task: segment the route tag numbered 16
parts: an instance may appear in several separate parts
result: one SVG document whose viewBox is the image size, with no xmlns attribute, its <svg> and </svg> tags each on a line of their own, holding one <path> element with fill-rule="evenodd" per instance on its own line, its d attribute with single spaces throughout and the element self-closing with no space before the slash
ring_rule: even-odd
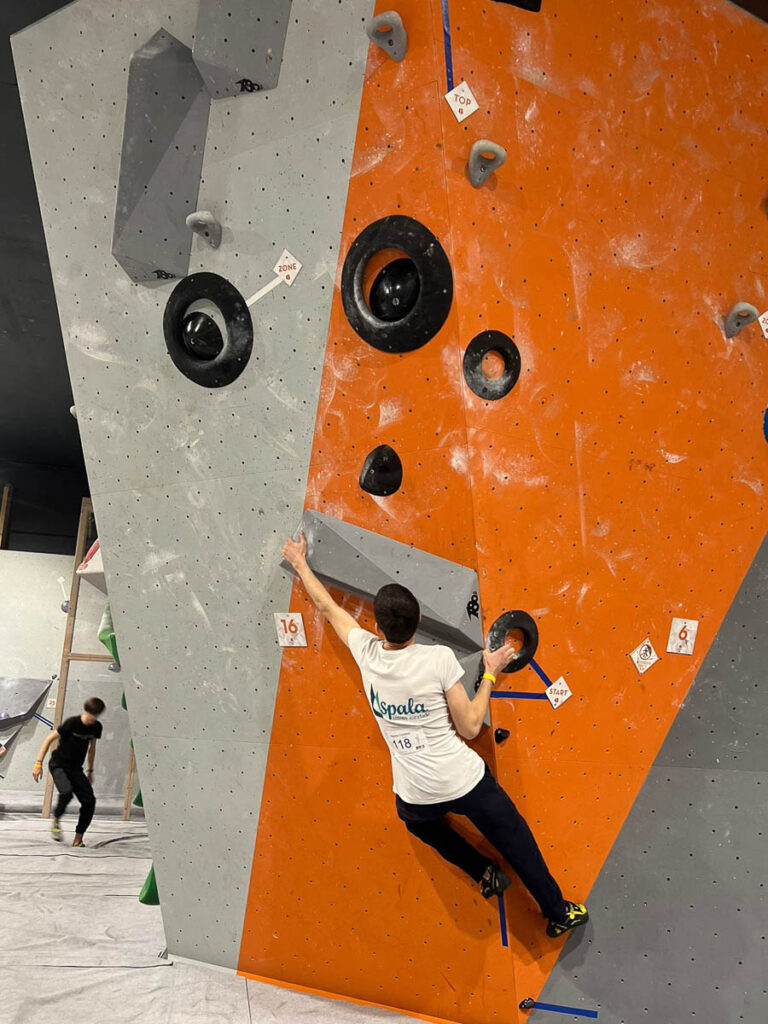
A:
<svg viewBox="0 0 768 1024">
<path fill-rule="evenodd" d="M 679 618 L 673 618 L 671 626 L 667 648 L 668 653 L 688 655 L 693 654 L 698 627 L 698 620 L 694 620 Z"/>
<path fill-rule="evenodd" d="M 560 677 L 549 685 L 545 692 L 553 708 L 557 708 L 564 703 L 573 695 L 564 677 Z"/>
<path fill-rule="evenodd" d="M 302 614 L 287 612 L 285 613 L 274 613 L 278 642 L 281 647 L 306 647 L 307 643 Z"/>
<path fill-rule="evenodd" d="M 459 85 L 449 92 L 445 94 L 445 98 L 452 110 L 458 122 L 462 122 L 470 115 L 479 109 L 479 105 L 466 81 L 462 81 Z"/>
</svg>

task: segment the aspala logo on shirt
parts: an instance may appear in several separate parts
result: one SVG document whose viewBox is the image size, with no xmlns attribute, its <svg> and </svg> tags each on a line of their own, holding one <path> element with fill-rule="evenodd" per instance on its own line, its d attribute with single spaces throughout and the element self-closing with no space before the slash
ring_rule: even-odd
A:
<svg viewBox="0 0 768 1024">
<path fill-rule="evenodd" d="M 373 713 L 377 717 L 391 721 L 395 717 L 413 716 L 417 715 L 426 716 L 428 713 L 424 704 L 419 702 L 414 702 L 413 698 L 409 698 L 407 704 L 389 704 L 379 698 L 378 694 L 371 685 L 370 692 L 370 697 Z"/>
</svg>

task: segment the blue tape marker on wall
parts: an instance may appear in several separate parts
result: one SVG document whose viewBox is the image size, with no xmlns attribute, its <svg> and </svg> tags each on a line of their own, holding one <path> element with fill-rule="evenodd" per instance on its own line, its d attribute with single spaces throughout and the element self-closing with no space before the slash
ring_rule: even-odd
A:
<svg viewBox="0 0 768 1024">
<path fill-rule="evenodd" d="M 447 91 L 452 91 L 454 86 L 450 24 L 449 0 L 442 0 L 442 18 L 447 84 Z"/>
<path fill-rule="evenodd" d="M 534 1001 L 530 1008 L 534 1008 L 539 1009 L 593 1019 L 598 1019 L 598 1011 L 590 1010 L 585 1010 L 578 1008 L 571 1007 Z"/>
<path fill-rule="evenodd" d="M 548 700 L 545 693 L 520 692 L 508 691 L 492 691 L 489 697 L 500 699 L 519 699 L 542 700 Z"/>
<path fill-rule="evenodd" d="M 503 896 L 499 895 L 497 898 L 498 900 L 500 921 L 501 943 L 503 947 L 509 947 L 508 939 L 506 917 Z"/>
<path fill-rule="evenodd" d="M 51 728 L 53 728 L 53 723 L 42 716 L 36 713 L 35 713 L 34 717 L 40 721 L 47 725 Z"/>
<path fill-rule="evenodd" d="M 544 683 L 546 687 L 552 686 L 552 682 L 544 671 L 532 657 L 529 663 L 530 667 L 537 673 Z"/>
<path fill-rule="evenodd" d="M 763 426 L 764 436 L 768 443 L 768 408 L 767 406 L 764 416 Z"/>
</svg>

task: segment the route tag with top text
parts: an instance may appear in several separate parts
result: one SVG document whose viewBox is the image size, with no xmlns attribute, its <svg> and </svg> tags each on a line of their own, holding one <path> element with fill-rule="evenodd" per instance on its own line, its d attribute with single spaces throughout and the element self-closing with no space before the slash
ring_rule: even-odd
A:
<svg viewBox="0 0 768 1024">
<path fill-rule="evenodd" d="M 629 655 L 641 675 L 654 665 L 659 659 L 649 638 L 647 638 L 639 645 Z"/>
<path fill-rule="evenodd" d="M 429 744 L 424 730 L 407 731 L 400 733 L 395 737 L 390 739 L 389 742 L 392 751 L 401 755 L 408 756 L 429 750 Z"/>
<path fill-rule="evenodd" d="M 281 647 L 306 647 L 307 643 L 302 614 L 298 613 L 284 612 L 286 613 L 274 613 L 278 642 Z"/>
<path fill-rule="evenodd" d="M 479 105 L 466 81 L 462 81 L 459 85 L 449 92 L 445 94 L 445 98 L 452 110 L 458 122 L 460 122 L 479 109 Z"/>
<path fill-rule="evenodd" d="M 698 620 L 692 620 L 680 618 L 673 618 L 671 626 L 667 648 L 667 652 L 692 656 L 694 649 L 698 626 Z"/>
<path fill-rule="evenodd" d="M 557 708 L 564 703 L 573 695 L 564 677 L 560 677 L 547 687 L 545 693 L 553 708 Z"/>
</svg>

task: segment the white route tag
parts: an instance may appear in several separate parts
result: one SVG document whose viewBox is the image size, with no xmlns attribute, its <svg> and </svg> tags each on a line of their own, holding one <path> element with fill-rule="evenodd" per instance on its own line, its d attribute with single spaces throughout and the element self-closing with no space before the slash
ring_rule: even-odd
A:
<svg viewBox="0 0 768 1024">
<path fill-rule="evenodd" d="M 46 706 L 47 709 L 55 709 L 57 702 L 57 698 L 53 697 L 47 699 Z"/>
<path fill-rule="evenodd" d="M 307 643 L 302 614 L 288 612 L 284 613 L 274 613 L 274 616 L 278 642 L 281 647 L 306 647 Z"/>
<path fill-rule="evenodd" d="M 429 750 L 429 744 L 424 730 L 417 730 L 413 731 L 399 733 L 396 737 L 389 740 L 390 746 L 394 752 L 404 756 L 408 756 Z"/>
<path fill-rule="evenodd" d="M 635 665 L 639 673 L 643 674 L 659 660 L 649 637 L 630 653 L 630 657 Z"/>
<path fill-rule="evenodd" d="M 694 620 L 679 618 L 673 618 L 671 626 L 667 648 L 667 652 L 692 656 L 694 649 L 698 626 L 698 620 Z"/>
<path fill-rule="evenodd" d="M 470 115 L 479 109 L 479 105 L 466 81 L 462 81 L 459 85 L 449 92 L 444 95 L 458 122 L 464 121 Z"/>
<path fill-rule="evenodd" d="M 564 677 L 560 677 L 547 687 L 545 693 L 553 708 L 557 708 L 564 703 L 573 695 Z"/>
<path fill-rule="evenodd" d="M 758 321 L 762 330 L 764 337 L 768 338 L 768 310 L 758 317 Z"/>
<path fill-rule="evenodd" d="M 288 250 L 284 249 L 277 263 L 272 271 L 289 286 L 292 284 L 302 267 L 302 263 L 292 256 Z"/>
</svg>

